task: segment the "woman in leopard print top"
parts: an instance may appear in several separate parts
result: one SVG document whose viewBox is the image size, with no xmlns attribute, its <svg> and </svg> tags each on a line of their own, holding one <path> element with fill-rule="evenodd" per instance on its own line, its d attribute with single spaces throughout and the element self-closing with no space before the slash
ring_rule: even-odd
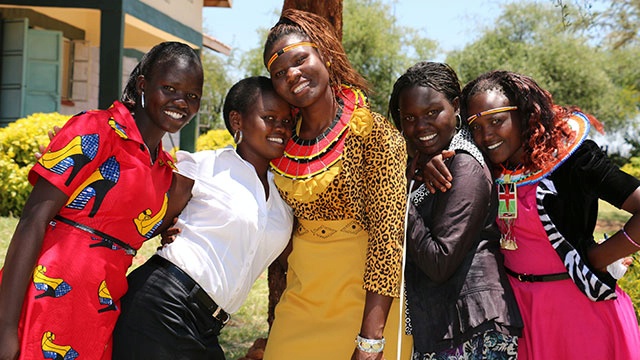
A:
<svg viewBox="0 0 640 360">
<path fill-rule="evenodd" d="M 264 359 L 373 359 L 396 358 L 398 317 L 397 302 L 393 299 L 399 296 L 406 180 L 404 174 L 406 159 L 405 144 L 399 132 L 381 115 L 371 112 L 364 92 L 367 88 L 365 80 L 351 67 L 340 43 L 325 20 L 315 15 L 296 10 L 287 10 L 271 30 L 265 45 L 264 60 L 278 94 L 298 110 L 297 126 L 282 158 L 272 161 L 273 170 L 277 173 L 276 182 L 282 196 L 293 208 L 297 222 L 288 259 L 287 287 L 277 307 Z"/>
</svg>

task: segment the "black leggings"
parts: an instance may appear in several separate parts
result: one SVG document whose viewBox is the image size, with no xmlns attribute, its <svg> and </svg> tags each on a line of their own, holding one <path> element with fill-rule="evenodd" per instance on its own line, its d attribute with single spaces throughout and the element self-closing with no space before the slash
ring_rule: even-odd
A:
<svg viewBox="0 0 640 360">
<path fill-rule="evenodd" d="M 174 360 L 184 359 L 195 360 L 226 360 L 218 341 L 219 325 L 198 303 L 193 295 L 165 269 L 147 261 L 128 276 L 129 289 L 121 302 L 122 310 L 114 331 L 113 360 L 137 359 Z"/>
</svg>

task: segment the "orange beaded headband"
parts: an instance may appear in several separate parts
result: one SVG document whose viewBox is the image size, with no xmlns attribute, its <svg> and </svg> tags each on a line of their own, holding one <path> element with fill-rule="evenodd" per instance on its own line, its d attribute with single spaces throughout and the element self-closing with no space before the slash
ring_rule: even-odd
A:
<svg viewBox="0 0 640 360">
<path fill-rule="evenodd" d="M 468 117 L 467 120 L 468 124 L 470 125 L 478 118 L 485 115 L 495 114 L 497 113 L 511 111 L 516 110 L 519 108 L 516 106 L 507 106 L 503 107 L 500 107 L 491 109 L 477 113 Z"/>
<path fill-rule="evenodd" d="M 288 45 L 274 53 L 271 57 L 267 63 L 267 70 L 270 71 L 270 68 L 273 62 L 281 55 L 285 52 L 290 50 L 296 47 L 303 46 L 310 46 L 316 48 L 317 48 L 317 45 L 313 43 L 309 42 L 300 42 Z"/>
</svg>

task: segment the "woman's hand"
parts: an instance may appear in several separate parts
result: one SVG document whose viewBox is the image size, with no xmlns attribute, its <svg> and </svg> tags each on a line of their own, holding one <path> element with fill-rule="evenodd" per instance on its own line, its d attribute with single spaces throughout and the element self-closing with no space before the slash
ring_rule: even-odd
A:
<svg viewBox="0 0 640 360">
<path fill-rule="evenodd" d="M 455 151 L 449 150 L 443 150 L 442 153 L 433 157 L 425 164 L 423 168 L 418 170 L 418 176 L 415 176 L 416 180 L 421 179 L 430 193 L 434 193 L 438 190 L 445 192 L 452 187 L 451 182 L 453 178 L 446 165 L 446 160 L 453 157 L 455 155 Z"/>
<path fill-rule="evenodd" d="M 181 231 L 180 229 L 175 227 L 176 222 L 177 224 L 178 217 L 174 217 L 170 226 L 169 224 L 169 228 L 161 232 L 160 237 L 161 235 L 161 246 L 157 249 L 159 249 L 165 245 L 172 243 L 175 239 L 176 237 Z"/>
<path fill-rule="evenodd" d="M 617 280 L 621 279 L 624 275 L 633 261 L 633 257 L 626 257 L 618 260 L 610 264 L 606 267 L 606 271 L 614 278 Z"/>
<path fill-rule="evenodd" d="M 38 151 L 34 153 L 34 157 L 36 158 L 36 161 L 39 160 L 46 149 L 46 146 L 39 144 L 39 151 Z M 52 140 L 56 134 L 60 131 L 61 128 L 57 126 L 54 126 L 52 130 L 49 130 L 47 134 L 48 134 L 49 140 Z"/>
</svg>

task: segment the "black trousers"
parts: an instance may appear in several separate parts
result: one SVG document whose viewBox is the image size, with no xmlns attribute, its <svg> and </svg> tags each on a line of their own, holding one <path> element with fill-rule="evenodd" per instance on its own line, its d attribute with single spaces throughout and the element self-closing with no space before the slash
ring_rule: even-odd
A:
<svg viewBox="0 0 640 360">
<path fill-rule="evenodd" d="M 193 360 L 226 360 L 218 341 L 221 324 L 210 315 L 198 302 L 193 291 L 186 288 L 165 269 L 151 262 L 147 262 L 128 275 L 128 291 L 121 301 L 122 310 L 114 331 L 113 360 L 139 359 L 172 360 L 188 359 Z"/>
</svg>

